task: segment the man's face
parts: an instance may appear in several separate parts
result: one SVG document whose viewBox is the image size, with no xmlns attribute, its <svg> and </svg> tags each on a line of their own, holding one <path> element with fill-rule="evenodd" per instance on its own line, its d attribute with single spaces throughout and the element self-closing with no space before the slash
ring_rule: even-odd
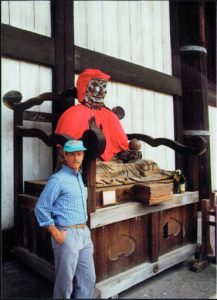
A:
<svg viewBox="0 0 217 300">
<path fill-rule="evenodd" d="M 67 166 L 76 171 L 78 171 L 82 163 L 84 156 L 84 151 L 76 151 L 74 152 L 64 152 L 64 156 L 65 162 L 67 165 Z"/>
<path fill-rule="evenodd" d="M 84 98 L 86 102 L 88 102 L 89 105 L 98 108 L 96 107 L 100 107 L 104 105 L 104 98 L 107 92 L 107 81 L 106 81 L 102 79 L 95 78 L 91 79 L 87 87 Z"/>
</svg>

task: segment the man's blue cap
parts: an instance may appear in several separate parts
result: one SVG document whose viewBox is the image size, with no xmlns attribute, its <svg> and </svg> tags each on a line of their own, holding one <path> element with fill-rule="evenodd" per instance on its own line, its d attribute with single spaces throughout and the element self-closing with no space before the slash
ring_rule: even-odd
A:
<svg viewBox="0 0 217 300">
<path fill-rule="evenodd" d="M 64 145 L 63 151 L 64 150 L 66 152 L 70 152 L 83 151 L 88 150 L 83 146 L 83 142 L 80 140 L 71 140 L 67 141 Z"/>
</svg>

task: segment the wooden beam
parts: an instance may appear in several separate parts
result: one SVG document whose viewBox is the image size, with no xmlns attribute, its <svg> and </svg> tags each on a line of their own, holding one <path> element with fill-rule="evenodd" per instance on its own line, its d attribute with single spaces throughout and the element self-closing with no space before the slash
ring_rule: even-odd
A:
<svg viewBox="0 0 217 300">
<path fill-rule="evenodd" d="M 112 206 L 99 209 L 92 213 L 90 213 L 90 228 L 92 229 L 128 219 L 146 215 L 150 214 L 175 207 L 177 207 L 198 202 L 198 192 L 186 192 L 183 194 L 174 194 L 172 200 L 166 201 L 162 204 L 154 206 L 146 206 L 138 202 L 129 202 L 115 206 Z"/>
<path fill-rule="evenodd" d="M 147 68 L 141 66 L 136 64 L 132 63 L 119 59 L 103 54 L 90 50 L 75 46 L 75 72 L 79 73 L 86 68 L 98 68 L 112 76 L 110 80 L 122 83 L 155 91 L 172 95 L 181 95 L 181 82 L 179 78 Z"/>
<path fill-rule="evenodd" d="M 2 48 L 2 56 L 10 57 L 16 59 L 21 60 L 25 60 L 30 62 L 44 65 L 49 66 L 54 66 L 55 61 L 54 60 L 54 42 L 53 38 L 45 36 L 25 30 L 21 29 L 5 24 L 1 24 L 2 44 L 1 42 Z"/>
</svg>

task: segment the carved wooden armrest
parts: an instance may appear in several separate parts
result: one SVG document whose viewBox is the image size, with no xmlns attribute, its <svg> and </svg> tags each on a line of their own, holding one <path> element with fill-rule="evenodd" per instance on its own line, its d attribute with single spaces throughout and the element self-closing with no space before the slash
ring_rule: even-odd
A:
<svg viewBox="0 0 217 300">
<path fill-rule="evenodd" d="M 153 147 L 157 147 L 161 145 L 167 146 L 168 147 L 178 152 L 188 154 L 198 155 L 202 155 L 207 149 L 207 142 L 203 137 L 199 136 L 194 136 L 188 137 L 189 140 L 188 145 L 184 145 L 176 141 L 166 138 L 155 138 L 155 139 L 150 136 L 143 134 L 139 134 L 133 133 L 131 134 L 127 134 L 129 140 L 135 138 L 144 142 L 152 146 Z"/>
<path fill-rule="evenodd" d="M 15 111 L 23 111 L 32 107 L 35 105 L 40 105 L 45 101 L 62 101 L 66 98 L 71 96 L 75 98 L 77 96 L 75 87 L 71 88 L 58 93 L 53 92 L 49 92 L 41 94 L 36 97 L 31 98 L 21 103 L 22 98 L 22 94 L 18 91 L 10 91 L 6 93 L 3 97 L 3 103 L 9 108 Z"/>
</svg>

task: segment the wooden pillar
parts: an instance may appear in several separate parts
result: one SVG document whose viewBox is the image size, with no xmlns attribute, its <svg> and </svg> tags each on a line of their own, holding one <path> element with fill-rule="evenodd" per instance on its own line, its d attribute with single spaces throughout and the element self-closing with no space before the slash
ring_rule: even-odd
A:
<svg viewBox="0 0 217 300">
<path fill-rule="evenodd" d="M 61 1 L 55 0 L 51 2 L 52 31 L 52 36 L 54 40 L 55 62 L 53 70 L 53 91 L 58 93 L 66 89 L 70 88 L 74 86 L 74 20 L 73 1 L 66 1 L 68 0 Z M 52 112 L 57 115 L 57 119 L 68 108 L 74 104 L 74 100 L 72 95 L 63 101 L 53 103 Z M 56 165 L 57 153 L 56 149 L 54 147 L 53 152 L 53 170 L 55 170 Z M 56 127 L 56 123 L 53 123 L 53 127 L 52 130 L 54 131 Z"/>
<path fill-rule="evenodd" d="M 56 0 L 51 2 L 52 8 L 52 35 L 54 39 L 55 51 L 55 65 L 53 69 L 53 91 L 60 92 L 66 89 L 70 88 L 74 86 L 74 30 L 73 1 L 66 1 L 68 0 L 60 1 Z M 68 108 L 74 104 L 74 98 L 70 97 L 62 102 L 53 104 L 53 112 L 59 116 Z"/>
<path fill-rule="evenodd" d="M 152 263 L 158 261 L 159 251 L 159 213 L 157 212 L 153 213 L 152 212 L 149 216 L 148 214 L 148 229 L 149 227 L 148 234 L 148 253 L 150 260 Z"/>
<path fill-rule="evenodd" d="M 179 24 L 179 17 L 178 2 L 176 1 L 169 1 L 170 9 L 170 23 L 171 39 L 172 61 L 172 75 L 177 76 L 175 77 L 181 78 L 180 54 L 180 44 L 179 33 L 181 24 Z M 173 95 L 174 122 L 174 129 L 175 139 L 176 141 L 181 143 L 182 144 L 184 143 L 183 136 L 183 125 L 182 114 L 179 112 L 182 112 L 182 104 L 181 97 L 177 95 Z M 175 164 L 177 169 L 182 169 L 183 167 L 184 162 L 184 158 L 182 153 L 175 152 Z"/>
<path fill-rule="evenodd" d="M 14 160 L 14 245 L 18 245 L 20 241 L 19 242 L 20 223 L 20 218 L 18 202 L 18 195 L 22 193 L 23 193 L 23 137 L 17 134 L 16 128 L 17 126 L 21 126 L 23 125 L 23 121 L 22 116 L 23 115 L 22 111 L 14 111 L 14 123 L 13 127 L 14 137 L 13 141 L 14 145 L 13 152 L 14 150 L 14 156 L 13 154 Z"/>
<path fill-rule="evenodd" d="M 204 1 L 178 1 L 179 15 L 180 41 L 181 73 L 182 85 L 182 100 L 183 108 L 182 115 L 183 117 L 184 141 L 187 145 L 192 146 L 192 137 L 196 135 L 202 136 L 206 139 L 208 144 L 207 151 L 197 159 L 196 166 L 192 167 L 192 157 L 185 159 L 185 171 L 186 175 L 189 180 L 188 189 L 191 190 L 199 190 L 199 195 L 200 199 L 205 198 L 210 198 L 211 186 L 210 161 L 209 138 L 208 104 L 207 97 L 207 63 L 206 59 L 207 53 L 205 37 L 205 24 Z M 198 180 L 191 180 L 198 176 Z M 198 171 L 198 175 L 194 173 Z"/>
</svg>

